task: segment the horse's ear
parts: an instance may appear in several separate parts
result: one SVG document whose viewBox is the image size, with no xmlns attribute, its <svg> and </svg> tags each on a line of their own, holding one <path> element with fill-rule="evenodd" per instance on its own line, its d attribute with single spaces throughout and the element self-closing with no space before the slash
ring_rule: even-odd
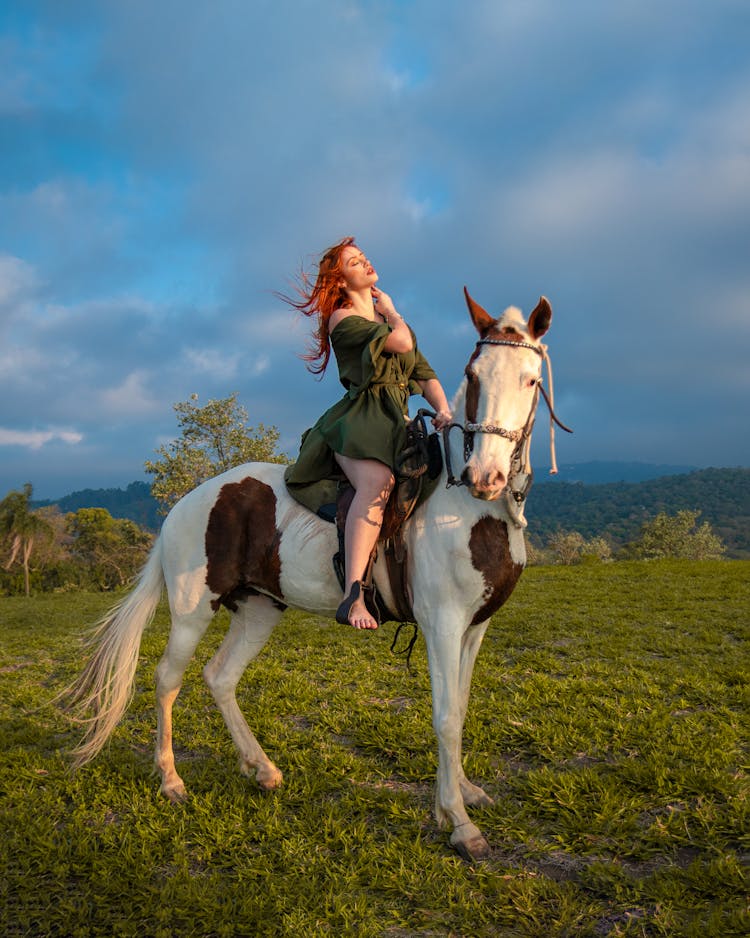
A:
<svg viewBox="0 0 750 938">
<path fill-rule="evenodd" d="M 528 328 L 531 336 L 535 339 L 541 338 L 549 329 L 552 317 L 552 309 L 550 304 L 546 297 L 541 296 L 537 305 L 530 315 L 528 323 Z"/>
<path fill-rule="evenodd" d="M 480 336 L 484 336 L 496 322 L 479 304 L 474 301 L 470 295 L 465 285 L 464 292 L 469 311 L 473 322 Z"/>
</svg>

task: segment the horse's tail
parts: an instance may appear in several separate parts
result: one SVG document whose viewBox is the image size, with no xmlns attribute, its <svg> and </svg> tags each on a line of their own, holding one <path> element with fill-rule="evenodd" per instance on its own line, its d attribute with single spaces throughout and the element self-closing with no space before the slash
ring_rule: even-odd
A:
<svg viewBox="0 0 750 938">
<path fill-rule="evenodd" d="M 96 649 L 80 676 L 63 694 L 76 719 L 87 726 L 84 737 L 72 753 L 74 767 L 79 767 L 94 758 L 104 745 L 126 710 L 131 700 L 142 634 L 152 620 L 161 597 L 164 581 L 162 562 L 162 542 L 160 536 L 155 544 L 133 590 L 111 609 L 95 626 L 89 643 Z"/>
</svg>

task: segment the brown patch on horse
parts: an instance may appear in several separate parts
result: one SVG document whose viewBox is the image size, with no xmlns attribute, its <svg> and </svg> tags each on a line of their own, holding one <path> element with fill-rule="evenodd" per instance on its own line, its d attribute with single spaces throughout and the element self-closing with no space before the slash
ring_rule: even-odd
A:
<svg viewBox="0 0 750 938">
<path fill-rule="evenodd" d="M 237 483 L 229 483 L 223 486 L 210 513 L 205 538 L 207 562 L 206 585 L 219 597 L 211 601 L 215 611 L 221 604 L 234 611 L 238 608 L 237 603 L 251 595 L 269 595 L 280 609 L 286 608 L 281 599 L 279 546 L 281 533 L 276 526 L 276 497 L 271 487 L 256 479 L 249 477 Z"/>
<path fill-rule="evenodd" d="M 465 369 L 465 375 L 467 379 L 467 385 L 465 399 L 465 413 L 466 421 L 470 423 L 476 422 L 479 402 L 480 384 L 478 376 L 474 370 L 473 364 L 480 353 L 480 349 L 478 345 L 472 354 L 468 363 Z"/>
<path fill-rule="evenodd" d="M 466 422 L 476 423 L 479 404 L 480 388 L 480 381 L 473 367 L 474 363 L 481 352 L 481 347 L 477 345 L 465 369 L 465 374 L 467 381 L 465 405 Z M 519 332 L 512 326 L 508 325 L 504 326 L 493 320 L 483 334 L 482 338 L 498 338 L 506 342 L 521 343 L 528 342 L 528 337 Z"/>
<path fill-rule="evenodd" d="M 490 336 L 494 338 L 498 338 L 508 342 L 518 343 L 529 342 L 528 337 L 519 332 L 516 328 L 510 325 L 500 326 L 499 324 L 491 330 Z"/>
<path fill-rule="evenodd" d="M 474 615 L 471 624 L 477 624 L 486 620 L 504 604 L 512 592 L 524 568 L 523 564 L 514 563 L 511 556 L 506 522 L 487 516 L 479 519 L 472 528 L 469 541 L 472 564 L 482 575 L 485 581 L 484 602 Z"/>
</svg>

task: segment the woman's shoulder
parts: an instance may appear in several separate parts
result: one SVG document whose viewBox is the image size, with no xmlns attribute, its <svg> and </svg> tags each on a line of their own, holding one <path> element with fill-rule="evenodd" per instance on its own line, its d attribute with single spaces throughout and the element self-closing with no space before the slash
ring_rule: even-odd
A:
<svg viewBox="0 0 750 938">
<path fill-rule="evenodd" d="M 339 325 L 346 324 L 346 328 L 370 327 L 378 325 L 375 321 L 367 318 L 347 308 L 341 308 L 332 312 L 328 323 L 329 335 L 332 335 Z"/>
</svg>

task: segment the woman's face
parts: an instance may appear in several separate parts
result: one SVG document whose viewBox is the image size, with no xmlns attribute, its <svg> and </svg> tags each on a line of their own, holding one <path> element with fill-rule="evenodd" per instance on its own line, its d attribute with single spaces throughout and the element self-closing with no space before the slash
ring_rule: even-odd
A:
<svg viewBox="0 0 750 938">
<path fill-rule="evenodd" d="M 378 275 L 359 247 L 355 245 L 348 245 L 341 251 L 341 272 L 346 290 L 357 291 L 371 287 L 378 281 Z"/>
</svg>

